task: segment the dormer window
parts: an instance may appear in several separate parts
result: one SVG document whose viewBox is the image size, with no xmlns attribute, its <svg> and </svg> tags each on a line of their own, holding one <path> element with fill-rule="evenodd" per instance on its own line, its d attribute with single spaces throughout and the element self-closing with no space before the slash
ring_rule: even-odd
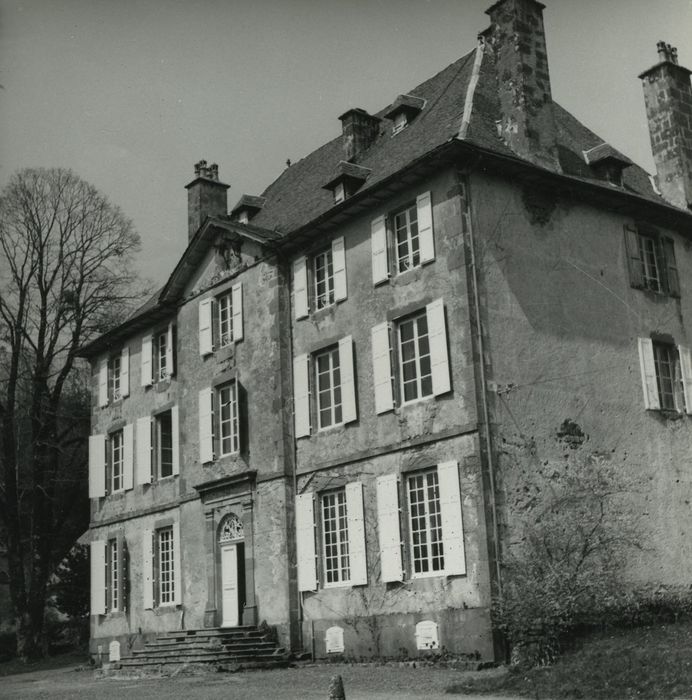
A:
<svg viewBox="0 0 692 700">
<path fill-rule="evenodd" d="M 617 187 L 623 187 L 623 172 L 625 168 L 632 165 L 632 161 L 608 144 L 604 142 L 595 147 L 583 152 L 584 159 L 589 166 L 596 177 L 609 183 Z"/>
<path fill-rule="evenodd" d="M 265 197 L 243 194 L 235 206 L 230 213 L 233 220 L 242 224 L 248 224 L 253 217 L 262 209 L 266 201 Z"/>
<path fill-rule="evenodd" d="M 339 203 L 345 201 L 346 195 L 345 186 L 343 182 L 339 182 L 335 187 L 333 191 L 334 195 L 334 199 L 335 203 Z"/>
<path fill-rule="evenodd" d="M 408 122 L 407 117 L 405 112 L 399 112 L 394 118 L 393 122 L 393 126 L 392 135 L 395 135 L 403 130 L 407 126 Z"/>
<path fill-rule="evenodd" d="M 250 223 L 249 222 L 249 216 L 247 210 L 242 210 L 238 215 L 238 222 L 244 224 Z"/>
<path fill-rule="evenodd" d="M 324 189 L 332 190 L 335 204 L 340 203 L 355 193 L 364 183 L 371 172 L 370 169 L 345 161 L 340 161 L 333 176 L 328 183 L 323 186 Z"/>
<path fill-rule="evenodd" d="M 396 135 L 406 128 L 421 111 L 425 105 L 425 99 L 409 95 L 399 95 L 394 102 L 391 107 L 383 116 L 393 122 L 392 132 L 392 136 Z"/>
</svg>

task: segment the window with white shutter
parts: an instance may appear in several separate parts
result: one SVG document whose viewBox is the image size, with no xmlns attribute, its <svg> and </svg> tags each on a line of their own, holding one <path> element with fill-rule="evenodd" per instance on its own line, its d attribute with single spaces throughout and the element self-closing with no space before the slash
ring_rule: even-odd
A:
<svg viewBox="0 0 692 700">
<path fill-rule="evenodd" d="M 357 420 L 356 383 L 355 378 L 356 376 L 354 363 L 353 344 L 352 336 L 349 335 L 339 341 L 338 348 L 339 354 L 340 376 L 340 383 L 342 407 L 342 420 L 346 424 Z"/>
<path fill-rule="evenodd" d="M 152 365 L 153 353 L 153 339 L 151 335 L 147 335 L 142 338 L 141 355 L 141 386 L 148 386 L 153 384 L 153 369 Z"/>
<path fill-rule="evenodd" d="M 169 324 L 167 329 L 166 346 L 166 373 L 169 377 L 175 375 L 175 357 L 174 334 L 174 328 L 173 324 Z"/>
<path fill-rule="evenodd" d="M 373 372 L 373 381 L 375 396 L 375 408 L 377 415 L 394 409 L 394 400 L 392 384 L 392 370 L 390 340 L 390 327 L 388 323 L 384 322 L 372 328 L 371 337 Z"/>
<path fill-rule="evenodd" d="M 100 360 L 98 377 L 99 381 L 99 406 L 103 407 L 107 406 L 109 402 L 108 393 L 108 359 L 106 358 Z"/>
<path fill-rule="evenodd" d="M 172 407 L 171 412 L 172 434 L 172 475 L 178 475 L 180 471 L 180 464 L 179 429 L 179 409 L 177 405 Z"/>
<path fill-rule="evenodd" d="M 416 201 L 420 250 L 420 263 L 424 264 L 435 259 L 433 227 L 431 195 L 429 191 L 418 196 Z"/>
<path fill-rule="evenodd" d="M 656 371 L 653 350 L 653 341 L 649 338 L 639 338 L 638 342 L 640 367 L 644 397 L 644 404 L 646 409 L 656 410 L 660 409 L 660 405 L 656 377 Z"/>
<path fill-rule="evenodd" d="M 373 284 L 377 285 L 389 279 L 389 268 L 387 238 L 386 221 L 384 215 L 378 217 L 371 222 L 371 255 Z"/>
<path fill-rule="evenodd" d="M 380 577 L 383 582 L 401 581 L 404 577 L 402 559 L 402 546 L 400 530 L 400 516 L 398 478 L 396 474 L 388 474 L 377 478 L 376 484 L 380 571 Z"/>
<path fill-rule="evenodd" d="M 199 352 L 202 357 L 213 352 L 212 310 L 212 306 L 214 302 L 210 297 L 199 302 L 198 309 L 198 324 Z"/>
<path fill-rule="evenodd" d="M 309 358 L 307 353 L 294 357 L 293 368 L 294 400 L 294 417 L 296 438 L 310 435 L 310 413 L 309 390 Z"/>
<path fill-rule="evenodd" d="M 123 429 L 123 487 L 126 491 L 132 489 L 134 484 L 134 429 L 133 424 L 126 424 Z"/>
<path fill-rule="evenodd" d="M 295 260 L 293 264 L 294 305 L 295 319 L 297 320 L 307 317 L 309 313 L 308 298 L 307 265 L 307 260 L 304 256 Z"/>
<path fill-rule="evenodd" d="M 334 287 L 334 298 L 336 302 L 347 299 L 347 289 L 346 266 L 345 249 L 344 236 L 333 239 L 332 244 L 333 271 Z"/>
<path fill-rule="evenodd" d="M 129 347 L 122 347 L 120 358 L 120 376 L 119 380 L 120 388 L 120 394 L 122 398 L 128 397 L 130 392 L 129 383 Z"/>
<path fill-rule="evenodd" d="M 440 503 L 445 575 L 462 575 L 466 573 L 464 537 L 461 496 L 459 482 L 459 473 L 457 460 L 438 464 L 437 468 L 440 490 Z"/>
<path fill-rule="evenodd" d="M 298 579 L 298 591 L 313 591 L 317 589 L 317 578 L 314 515 L 314 502 L 312 493 L 298 494 L 295 500 L 296 536 Z"/>
<path fill-rule="evenodd" d="M 182 572 L 181 545 L 180 522 L 175 522 L 172 527 L 173 541 L 173 591 L 172 602 L 177 605 L 182 604 Z"/>
<path fill-rule="evenodd" d="M 687 347 L 677 346 L 671 343 L 647 338 L 639 338 L 639 355 L 645 408 L 652 410 L 674 411 L 681 413 L 690 411 L 688 396 L 692 379 L 692 363 Z"/>
<path fill-rule="evenodd" d="M 211 387 L 207 387 L 199 391 L 198 400 L 199 428 L 200 463 L 204 464 L 214 460 L 213 438 L 214 398 L 214 394 Z"/>
<path fill-rule="evenodd" d="M 154 547 L 153 538 L 154 532 L 150 529 L 145 529 L 142 533 L 142 601 L 144 609 L 154 609 Z"/>
<path fill-rule="evenodd" d="M 107 611 L 106 557 L 106 541 L 103 540 L 91 541 L 90 550 L 90 567 L 91 571 L 90 592 L 90 609 L 91 615 L 105 615 Z"/>
<path fill-rule="evenodd" d="M 429 337 L 431 370 L 433 394 L 437 396 L 448 392 L 451 388 L 449 362 L 447 346 L 447 337 L 443 299 L 438 299 L 427 305 L 426 310 Z"/>
<path fill-rule="evenodd" d="M 233 342 L 238 342 L 243 339 L 243 306 L 242 283 L 236 283 L 232 289 L 232 317 L 233 329 L 232 334 Z"/>
<path fill-rule="evenodd" d="M 138 485 L 150 484 L 152 481 L 152 443 L 151 438 L 152 424 L 152 420 L 150 416 L 145 416 L 137 419 L 136 428 L 136 480 Z"/>
<path fill-rule="evenodd" d="M 683 387 L 684 403 L 686 414 L 692 414 L 692 354 L 690 348 L 685 346 L 679 345 L 678 350 L 680 361 L 680 368 Z"/>
<path fill-rule="evenodd" d="M 359 482 L 353 482 L 346 485 L 345 489 L 348 531 L 348 548 L 350 563 L 350 585 L 368 585 L 368 579 L 366 545 L 363 499 L 363 485 Z"/>
<path fill-rule="evenodd" d="M 106 442 L 105 435 L 101 434 L 89 436 L 89 498 L 99 498 L 106 495 Z"/>
</svg>

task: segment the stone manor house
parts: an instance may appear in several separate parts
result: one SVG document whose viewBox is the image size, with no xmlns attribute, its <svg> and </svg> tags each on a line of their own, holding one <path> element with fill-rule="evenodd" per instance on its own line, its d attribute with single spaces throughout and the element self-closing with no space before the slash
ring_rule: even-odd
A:
<svg viewBox="0 0 692 700">
<path fill-rule="evenodd" d="M 125 322 L 83 348 L 93 367 L 93 413 L 90 446 L 92 653 L 118 640 L 124 656 L 164 632 L 270 625 L 285 648 L 329 654 L 394 656 L 437 648 L 493 658 L 490 594 L 502 575 L 499 557 L 508 535 L 501 488 L 530 435 L 533 450 L 547 459 L 565 452 L 565 425 L 578 427 L 569 436 L 649 480 L 646 509 L 649 547 L 630 563 L 634 579 L 676 584 L 692 581 L 692 153 L 692 94 L 689 71 L 678 64 L 676 49 L 660 42 L 656 63 L 641 75 L 657 173 L 653 178 L 552 101 L 541 4 L 533 0 L 501 0 L 488 9 L 490 24 L 473 50 L 406 94 L 386 96 L 390 102 L 375 115 L 354 107 L 341 115 L 341 135 L 289 167 L 260 195 L 242 195 L 230 211 L 217 166 L 200 161 L 188 186 L 188 246 L 163 288 Z"/>
</svg>

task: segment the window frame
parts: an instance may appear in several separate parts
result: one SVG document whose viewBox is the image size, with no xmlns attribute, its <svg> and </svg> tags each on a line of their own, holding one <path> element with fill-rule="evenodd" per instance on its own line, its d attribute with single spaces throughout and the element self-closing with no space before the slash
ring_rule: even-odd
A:
<svg viewBox="0 0 692 700">
<path fill-rule="evenodd" d="M 406 113 L 402 110 L 395 115 L 392 121 L 392 136 L 396 135 L 402 131 L 408 126 L 409 122 Z"/>
<path fill-rule="evenodd" d="M 227 290 L 215 297 L 214 309 L 216 317 L 214 321 L 214 325 L 216 336 L 214 347 L 216 349 L 220 349 L 232 346 L 235 341 L 233 322 L 233 292 L 231 286 Z M 228 328 L 225 334 L 223 330 L 224 322 Z M 222 306 L 223 301 L 227 302 L 226 307 Z M 226 342 L 222 341 L 226 335 Z"/>
<path fill-rule="evenodd" d="M 172 524 L 155 529 L 155 545 L 156 595 L 155 606 L 160 607 L 169 607 L 177 605 L 175 588 L 176 580 L 175 568 L 176 564 L 175 557 L 174 529 Z M 166 535 L 167 543 L 165 549 L 161 544 Z M 167 577 L 164 582 L 164 570 Z M 164 584 L 168 585 L 164 592 Z"/>
<path fill-rule="evenodd" d="M 168 331 L 166 328 L 165 330 L 154 332 L 153 349 L 153 362 L 155 373 L 155 383 L 169 379 L 171 375 L 167 363 L 167 353 Z"/>
<path fill-rule="evenodd" d="M 397 276 L 422 267 L 422 262 L 418 216 L 418 206 L 415 200 L 395 210 L 387 216 L 387 227 L 391 235 L 391 243 L 393 250 L 393 264 L 395 277 Z M 399 251 L 402 244 L 399 238 L 399 231 L 404 229 L 406 236 L 403 242 L 406 247 L 406 256 L 401 256 Z M 403 229 L 397 225 L 397 219 L 405 214 L 405 224 Z M 412 231 L 412 224 L 411 211 L 415 216 L 415 235 Z M 408 261 L 402 270 L 402 263 L 404 258 Z M 416 250 L 412 251 L 414 239 L 416 244 Z M 417 254 L 418 262 L 414 260 Z"/>
<path fill-rule="evenodd" d="M 405 482 L 407 541 L 408 571 L 410 579 L 438 577 L 446 575 L 442 516 L 441 495 L 439 485 L 439 475 L 437 466 L 432 468 L 410 472 L 403 474 Z M 438 523 L 433 527 L 430 522 L 430 507 L 431 499 L 429 495 L 430 479 L 433 475 L 435 481 L 434 488 L 436 492 L 435 498 L 436 510 L 434 514 Z M 424 528 L 414 528 L 414 506 L 420 506 L 421 502 L 424 506 L 424 513 L 415 517 L 424 517 Z M 415 489 L 421 491 L 424 499 L 414 503 L 412 497 L 412 480 L 424 479 L 422 486 Z M 426 542 L 422 545 L 415 542 L 415 533 L 425 532 Z M 429 567 L 427 571 L 416 571 L 417 561 L 425 562 Z M 424 558 L 416 555 L 416 547 L 426 547 L 427 553 Z M 441 567 L 437 569 L 433 568 L 435 558 L 441 561 Z M 434 528 L 437 532 L 437 539 L 433 541 L 431 533 Z M 432 551 L 437 546 L 437 555 Z"/>
<path fill-rule="evenodd" d="M 318 499 L 321 542 L 320 552 L 321 558 L 321 579 L 323 588 L 334 588 L 352 586 L 352 568 L 348 521 L 348 508 L 345 486 L 320 493 Z M 328 547 L 334 547 L 336 551 L 331 556 L 328 552 Z M 329 561 L 335 561 L 336 568 L 329 567 Z M 334 542 L 328 542 L 328 537 L 334 537 Z M 328 518 L 327 514 L 327 508 L 332 509 Z M 344 573 L 348 573 L 348 578 L 344 578 Z"/>
<path fill-rule="evenodd" d="M 675 253 L 675 243 L 674 238 L 647 224 L 633 225 L 626 224 L 624 228 L 625 232 L 625 241 L 630 282 L 631 287 L 650 292 L 654 294 L 680 298 L 680 280 Z"/>
<path fill-rule="evenodd" d="M 435 398 L 432 374 L 432 357 L 429 340 L 430 336 L 426 306 L 423 309 L 397 319 L 393 322 L 395 339 L 396 378 L 394 383 L 398 394 L 398 406 L 404 406 Z M 404 363 L 413 364 L 415 372 L 416 397 L 406 400 L 406 386 L 412 382 L 405 379 Z M 412 342 L 414 351 L 412 360 L 405 359 L 403 348 L 404 342 Z M 406 327 L 410 322 L 415 332 L 411 339 L 404 341 L 402 337 L 402 328 Z M 421 353 L 420 347 L 423 336 L 427 345 L 427 353 Z M 426 330 L 424 335 L 418 332 L 421 320 L 425 323 Z M 429 393 L 423 393 L 423 383 L 426 379 L 429 386 Z M 425 359 L 427 363 L 427 373 L 423 373 L 421 365 Z"/>
<path fill-rule="evenodd" d="M 239 454 L 240 450 L 239 400 L 237 379 L 213 386 L 212 425 L 212 439 L 215 446 L 215 453 L 218 459 Z M 222 395 L 227 390 L 231 392 L 229 398 L 229 403 L 231 407 L 228 419 L 223 419 Z M 231 441 L 231 450 L 227 452 L 222 451 L 225 438 Z M 228 435 L 224 435 L 224 425 L 231 426 Z"/>
<path fill-rule="evenodd" d="M 107 573 L 106 577 L 107 585 L 107 614 L 118 612 L 123 609 L 122 602 L 120 598 L 122 591 L 120 585 L 121 568 L 122 566 L 119 543 L 117 538 L 108 538 L 106 546 L 106 561 Z"/>
<path fill-rule="evenodd" d="M 315 352 L 312 356 L 313 371 L 311 376 L 314 383 L 314 409 L 316 413 L 317 431 L 327 430 L 344 424 L 343 404 L 342 381 L 341 373 L 342 371 L 339 345 L 335 344 Z M 325 372 L 320 372 L 320 359 L 327 357 L 329 365 Z M 328 377 L 329 385 L 323 390 L 320 384 L 321 375 Z M 322 414 L 325 410 L 330 412 L 330 422 L 323 425 Z M 329 404 L 323 407 L 321 400 L 326 393 L 329 397 Z M 334 378 L 338 372 L 338 385 Z M 335 368 L 334 361 L 335 356 L 338 364 Z M 338 403 L 335 397 L 338 391 Z M 337 410 L 339 419 L 337 421 Z"/>
<path fill-rule="evenodd" d="M 121 384 L 122 372 L 122 353 L 116 353 L 118 354 L 111 355 L 108 360 L 108 396 L 109 402 L 116 402 L 122 400 L 122 388 Z"/>
<path fill-rule="evenodd" d="M 310 256 L 310 293 L 308 299 L 308 305 L 312 300 L 313 313 L 315 313 L 335 305 L 336 301 L 334 270 L 333 250 L 331 246 L 323 248 Z M 324 276 L 321 280 L 318 272 L 318 260 L 324 256 Z M 317 289 L 322 282 L 325 286 L 325 292 L 321 295 Z M 324 302 L 319 302 L 322 297 Z"/>
<path fill-rule="evenodd" d="M 154 475 L 155 480 L 162 480 L 174 476 L 174 441 L 173 430 L 174 432 L 172 408 L 158 413 L 153 416 L 152 425 L 153 434 L 152 444 Z M 170 431 L 170 445 L 164 446 L 163 441 L 164 432 L 163 425 L 164 421 L 169 421 Z M 170 451 L 170 473 L 164 474 L 164 462 L 163 458 L 164 450 Z"/>
<path fill-rule="evenodd" d="M 121 428 L 108 434 L 108 455 L 109 477 L 108 481 L 111 494 L 125 492 L 125 476 L 124 472 L 125 468 L 125 451 L 124 430 Z M 120 466 L 117 475 L 119 486 L 116 488 L 116 465 Z M 116 451 L 119 455 L 116 461 Z"/>
<path fill-rule="evenodd" d="M 677 345 L 653 339 L 652 346 L 656 376 L 656 385 L 659 399 L 660 411 L 685 414 L 687 410 L 685 398 L 685 390 L 682 373 L 680 354 Z M 666 366 L 668 371 L 665 377 L 662 370 Z M 663 387 L 665 382 L 667 386 Z"/>
</svg>

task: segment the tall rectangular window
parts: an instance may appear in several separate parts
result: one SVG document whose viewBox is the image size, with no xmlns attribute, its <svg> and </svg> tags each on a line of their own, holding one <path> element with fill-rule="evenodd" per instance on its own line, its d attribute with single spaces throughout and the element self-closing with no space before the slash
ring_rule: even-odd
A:
<svg viewBox="0 0 692 700">
<path fill-rule="evenodd" d="M 237 386 L 236 382 L 231 382 L 221 386 L 217 389 L 218 421 L 218 443 L 220 457 L 238 452 L 239 448 L 238 410 L 237 393 Z"/>
<path fill-rule="evenodd" d="M 653 291 L 663 291 L 661 272 L 661 254 L 659 250 L 659 242 L 656 237 L 640 234 L 638 237 L 639 253 L 641 264 L 641 271 L 645 287 Z"/>
<path fill-rule="evenodd" d="M 108 588 L 110 595 L 110 611 L 116 611 L 120 609 L 121 602 L 119 599 L 119 575 L 120 577 L 118 554 L 118 543 L 116 539 L 112 539 L 108 541 L 108 549 L 107 553 L 108 559 Z"/>
<path fill-rule="evenodd" d="M 167 366 L 167 347 L 168 335 L 165 331 L 156 335 L 155 345 L 157 373 L 158 380 L 164 380 L 168 377 L 169 369 Z"/>
<path fill-rule="evenodd" d="M 678 351 L 675 346 L 665 343 L 653 342 L 654 361 L 656 372 L 656 379 L 661 409 L 685 412 L 684 388 Z"/>
<path fill-rule="evenodd" d="M 219 339 L 219 347 L 224 347 L 230 345 L 233 340 L 233 319 L 232 294 L 230 291 L 222 295 L 217 298 L 218 329 Z"/>
<path fill-rule="evenodd" d="M 397 265 L 397 270 L 400 273 L 421 265 L 417 211 L 416 205 L 414 204 L 393 216 L 393 226 L 395 237 Z"/>
<path fill-rule="evenodd" d="M 401 389 L 402 403 L 413 401 L 426 396 L 432 395 L 433 391 L 430 351 L 427 316 L 424 312 L 400 321 L 397 326 L 398 338 L 398 348 Z"/>
<path fill-rule="evenodd" d="M 168 527 L 157 530 L 158 579 L 159 585 L 158 595 L 159 604 L 170 604 L 175 602 L 173 531 L 172 527 Z"/>
<path fill-rule="evenodd" d="M 342 411 L 341 378 L 339 356 L 339 351 L 337 347 L 318 354 L 315 357 L 316 382 L 317 390 L 317 408 L 319 429 L 342 423 Z"/>
<path fill-rule="evenodd" d="M 326 584 L 346 583 L 351 579 L 346 496 L 344 488 L 322 495 L 322 522 L 323 536 L 324 574 Z"/>
<path fill-rule="evenodd" d="M 172 414 L 170 410 L 164 413 L 157 415 L 155 420 L 156 446 L 155 452 L 156 458 L 158 478 L 164 478 L 173 475 L 173 435 Z"/>
<path fill-rule="evenodd" d="M 409 523 L 411 539 L 411 558 L 413 575 L 444 571 L 444 555 L 438 474 L 436 470 L 426 472 L 408 476 L 409 517 Z"/>
<path fill-rule="evenodd" d="M 111 475 L 111 487 L 113 493 L 124 489 L 123 474 L 124 459 L 123 438 L 123 431 L 119 430 L 110 435 L 110 453 Z"/>
<path fill-rule="evenodd" d="M 109 397 L 111 401 L 118 401 L 121 397 L 121 355 L 119 354 L 110 358 L 108 370 L 109 376 Z"/>
<path fill-rule="evenodd" d="M 314 290 L 315 308 L 319 310 L 334 303 L 335 299 L 334 288 L 334 280 L 333 257 L 331 248 L 314 256 L 313 261 L 313 270 Z"/>
</svg>

